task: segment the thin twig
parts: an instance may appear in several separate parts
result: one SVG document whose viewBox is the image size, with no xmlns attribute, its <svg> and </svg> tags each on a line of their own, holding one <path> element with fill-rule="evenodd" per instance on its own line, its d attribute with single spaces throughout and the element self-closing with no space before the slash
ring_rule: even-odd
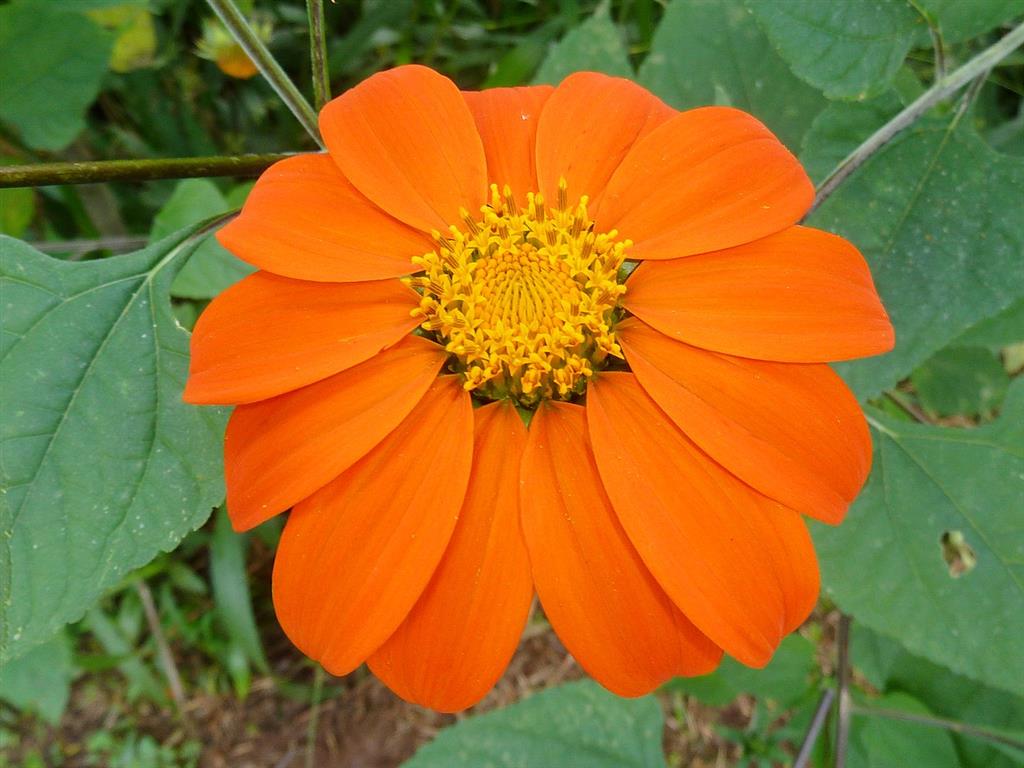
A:
<svg viewBox="0 0 1024 768">
<path fill-rule="evenodd" d="M 314 768 L 316 751 L 316 745 L 324 672 L 323 668 L 319 664 L 315 665 L 312 696 L 313 700 L 311 708 L 310 718 L 307 728 L 307 740 L 305 762 L 305 768 Z"/>
<path fill-rule="evenodd" d="M 815 711 L 814 715 L 793 765 L 793 768 L 805 768 L 809 763 L 824 724 L 835 697 L 835 688 L 828 688 L 822 693 Z"/>
<path fill-rule="evenodd" d="M 923 411 L 907 399 L 903 394 L 893 390 L 887 390 L 884 395 L 915 420 L 921 423 L 930 423 L 929 419 Z"/>
<path fill-rule="evenodd" d="M 74 239 L 62 241 L 43 241 L 27 243 L 32 247 L 44 253 L 66 253 L 71 255 L 72 260 L 90 252 L 101 250 L 109 250 L 115 253 L 129 252 L 143 247 L 150 241 L 146 236 L 117 236 L 95 239 Z"/>
<path fill-rule="evenodd" d="M 972 81 L 962 96 L 953 120 L 954 128 L 968 112 L 980 93 L 993 69 L 989 68 L 982 73 Z"/>
<path fill-rule="evenodd" d="M 934 80 L 941 80 L 946 75 L 946 65 L 945 46 L 941 31 L 934 17 L 928 9 L 922 6 L 919 0 L 910 0 L 910 5 L 914 8 L 927 24 L 932 42 L 934 54 Z"/>
<path fill-rule="evenodd" d="M 876 716 L 899 721 L 910 722 L 932 727 L 939 728 L 981 740 L 1006 745 L 1019 750 L 1024 750 L 1024 740 L 994 731 L 984 727 L 953 720 L 892 709 L 852 706 L 851 713 L 861 716 Z"/>
<path fill-rule="evenodd" d="M 143 579 L 137 579 L 134 585 L 142 604 L 150 632 L 156 644 L 161 667 L 167 680 L 173 700 L 180 716 L 185 724 L 187 730 L 191 730 L 191 722 L 187 714 L 185 694 L 179 673 L 168 643 L 162 629 L 151 591 Z"/>
<path fill-rule="evenodd" d="M 323 0 L 307 0 L 307 11 L 309 26 L 311 66 L 315 103 L 318 112 L 331 98 L 330 78 L 326 47 L 324 24 L 324 11 Z"/>
<path fill-rule="evenodd" d="M 275 162 L 287 158 L 291 154 L 253 154 L 253 155 L 96 161 L 42 163 L 19 165 L 0 166 L 0 188 L 42 186 L 60 184 L 83 184 L 113 181 L 143 181 L 165 179 L 208 177 L 256 177 Z"/>
<path fill-rule="evenodd" d="M 319 132 L 316 113 L 238 9 L 232 0 L 206 0 L 224 25 L 307 132 L 322 149 L 323 145 Z"/>
<path fill-rule="evenodd" d="M 845 764 L 849 738 L 851 706 L 851 700 L 849 688 L 850 676 L 849 653 L 851 617 L 841 612 L 837 632 L 837 657 L 838 699 L 836 741 L 835 768 L 844 768 Z"/>
<path fill-rule="evenodd" d="M 1024 24 L 1023 22 L 997 42 L 936 83 L 855 149 L 837 166 L 821 184 L 809 213 L 818 208 L 836 189 L 844 180 L 900 132 L 912 124 L 934 106 L 992 67 L 1019 47 L 1024 41 Z"/>
</svg>

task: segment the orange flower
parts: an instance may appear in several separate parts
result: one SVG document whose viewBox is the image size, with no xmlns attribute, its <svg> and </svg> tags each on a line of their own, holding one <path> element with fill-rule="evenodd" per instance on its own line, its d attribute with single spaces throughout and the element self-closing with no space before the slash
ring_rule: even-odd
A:
<svg viewBox="0 0 1024 768">
<path fill-rule="evenodd" d="M 220 243 L 261 270 L 216 298 L 196 325 L 187 401 L 235 404 L 225 442 L 228 508 L 236 529 L 245 530 L 291 507 L 275 564 L 273 594 L 280 623 L 297 646 L 336 675 L 347 674 L 364 662 L 401 697 L 441 710 L 457 711 L 478 701 L 498 679 L 517 645 L 535 588 L 554 630 L 584 669 L 607 688 L 626 697 L 645 693 L 672 676 L 707 673 L 724 651 L 747 665 L 764 666 L 783 637 L 807 618 L 819 591 L 816 558 L 801 514 L 837 524 L 867 478 L 871 457 L 869 434 L 858 403 L 825 362 L 881 353 L 893 346 L 892 329 L 859 251 L 840 237 L 798 225 L 814 193 L 799 163 L 760 122 L 742 111 L 715 106 L 678 113 L 632 82 L 592 73 L 573 74 L 560 85 L 461 93 L 449 80 L 422 66 L 408 66 L 375 75 L 325 106 L 319 120 L 330 154 L 290 157 L 266 171 L 237 219 L 220 231 Z"/>
</svg>

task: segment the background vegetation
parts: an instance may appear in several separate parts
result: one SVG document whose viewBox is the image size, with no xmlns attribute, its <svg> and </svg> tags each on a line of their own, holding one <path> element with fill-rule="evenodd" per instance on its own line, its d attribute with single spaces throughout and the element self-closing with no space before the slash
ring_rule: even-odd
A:
<svg viewBox="0 0 1024 768">
<path fill-rule="evenodd" d="M 51 161 L 170 158 L 314 150 L 315 145 L 263 77 L 242 78 L 231 39 L 201 0 L 14 0 L 0 7 L 0 165 L 0 210 L 0 304 L 2 308 L 0 481 L 0 764 L 16 766 L 393 766 L 601 766 L 778 765 L 792 763 L 816 713 L 825 716 L 808 764 L 832 765 L 838 739 L 847 766 L 1005 767 L 1024 764 L 1024 148 L 1024 52 L 978 59 L 1024 19 L 1024 0 L 343 0 L 324 4 L 329 77 L 334 94 L 381 69 L 413 61 L 436 67 L 467 89 L 558 80 L 585 68 L 634 78 L 677 108 L 726 103 L 752 111 L 798 153 L 816 182 L 825 181 L 859 145 L 910 104 L 929 107 L 840 184 L 811 216 L 811 224 L 841 233 L 863 249 L 897 329 L 898 348 L 884 357 L 837 366 L 869 413 L 876 449 L 872 479 L 841 528 L 813 527 L 825 586 L 818 611 L 761 672 L 728 661 L 710 677 L 672 681 L 655 696 L 622 701 L 585 681 L 538 613 L 531 621 L 511 669 L 492 694 L 468 716 L 440 716 L 400 702 L 362 671 L 341 680 L 326 676 L 290 647 L 273 618 L 269 589 L 277 520 L 241 537 L 231 532 L 223 510 L 220 445 L 225 413 L 179 402 L 187 364 L 187 331 L 207 301 L 249 269 L 217 246 L 201 222 L 240 206 L 251 184 L 240 177 L 26 187 L 11 167 Z M 307 8 L 303 0 L 258 0 L 241 6 L 300 90 L 313 95 Z M 979 60 L 963 88 L 942 87 Z"/>
</svg>

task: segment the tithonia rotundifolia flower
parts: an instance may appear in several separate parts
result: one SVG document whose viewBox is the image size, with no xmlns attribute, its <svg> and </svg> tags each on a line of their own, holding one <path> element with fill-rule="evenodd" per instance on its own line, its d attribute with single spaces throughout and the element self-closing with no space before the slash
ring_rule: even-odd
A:
<svg viewBox="0 0 1024 768">
<path fill-rule="evenodd" d="M 195 326 L 187 401 L 235 405 L 225 440 L 227 507 L 236 530 L 245 530 L 291 508 L 273 568 L 273 600 L 282 628 L 300 649 L 338 676 L 366 663 L 398 696 L 437 709 L 455 712 L 480 700 L 501 676 L 516 647 L 535 592 L 554 631 L 585 671 L 613 692 L 635 697 L 678 675 L 700 675 L 715 668 L 724 652 L 750 667 L 765 666 L 783 637 L 805 621 L 820 591 L 815 554 L 802 515 L 837 524 L 864 483 L 872 459 L 869 433 L 855 397 L 826 363 L 886 352 L 894 333 L 859 250 L 837 235 L 798 225 L 813 200 L 813 186 L 796 159 L 761 122 L 743 111 L 720 106 L 678 112 L 629 80 L 578 72 L 558 85 L 465 92 L 428 67 L 406 66 L 374 75 L 326 105 L 319 124 L 329 152 L 285 158 L 261 176 L 239 216 L 219 232 L 220 243 L 259 270 L 216 298 Z"/>
</svg>

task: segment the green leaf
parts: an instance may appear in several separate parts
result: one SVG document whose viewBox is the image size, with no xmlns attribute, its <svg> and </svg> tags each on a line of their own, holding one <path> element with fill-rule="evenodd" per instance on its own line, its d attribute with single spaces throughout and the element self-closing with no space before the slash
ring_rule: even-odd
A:
<svg viewBox="0 0 1024 768">
<path fill-rule="evenodd" d="M 914 371 L 911 380 L 926 411 L 939 416 L 963 415 L 970 416 L 988 416 L 999 407 L 1010 383 L 1010 379 L 997 355 L 984 347 L 949 347 L 939 352 Z"/>
<path fill-rule="evenodd" d="M 893 641 L 855 623 L 851 651 L 853 662 L 862 673 L 868 671 L 873 685 L 887 693 L 901 692 L 911 695 L 924 704 L 937 716 L 1002 732 L 1016 728 L 1019 732 L 1024 722 L 1024 699 L 954 674 L 950 670 L 910 654 Z M 971 736 L 954 734 L 953 738 L 964 765 L 988 768 L 1009 768 L 1023 763 L 1003 757 L 994 746 Z M 883 667 L 876 666 L 878 658 L 886 660 Z M 1017 733 L 1016 737 L 1024 741 L 1024 733 Z"/>
<path fill-rule="evenodd" d="M 60 150 L 70 143 L 84 127 L 84 112 L 98 95 L 102 78 L 106 74 L 113 37 L 70 5 L 36 0 L 20 0 L 0 8 L 0 81 L 3 85 L 3 97 L 0 101 L 0 119 L 15 127 L 27 145 L 35 149 Z"/>
<path fill-rule="evenodd" d="M 218 243 L 212 233 L 205 236 L 184 265 L 172 283 L 171 292 L 175 296 L 194 299 L 210 299 L 232 284 L 254 271 L 253 267 L 235 257 Z M 155 241 L 171 233 L 232 209 L 232 205 L 213 182 L 207 179 L 187 179 L 178 183 L 168 201 L 154 219 L 150 238 Z"/>
<path fill-rule="evenodd" d="M 62 632 L 48 642 L 37 646 L 15 662 L 0 666 L 0 697 L 19 709 L 34 712 L 49 722 L 55 724 L 60 720 L 69 699 L 71 683 L 74 675 L 71 647 L 66 633 Z"/>
<path fill-rule="evenodd" d="M 918 6 L 935 21 L 940 29 L 945 43 L 955 43 L 965 41 L 991 30 L 1024 14 L 1024 0 L 968 0 L 915 0 Z M 918 36 L 918 45 L 931 46 L 931 39 L 927 30 L 922 30 Z"/>
<path fill-rule="evenodd" d="M 996 349 L 1024 342 L 1024 299 L 1020 299 L 996 316 L 987 319 L 973 326 L 955 340 L 958 345 L 969 346 L 976 345 Z"/>
<path fill-rule="evenodd" d="M 810 224 L 839 233 L 859 247 L 869 261 L 877 287 L 896 329 L 896 350 L 882 356 L 836 366 L 860 398 L 871 398 L 894 384 L 973 325 L 1004 310 L 1024 294 L 1024 227 L 1024 160 L 1003 156 L 988 147 L 969 126 L 951 120 L 929 119 L 902 134 L 855 173 L 810 219 Z M 877 104 L 832 106 L 815 123 L 805 143 L 807 156 L 845 155 L 856 141 L 844 124 L 869 133 L 871 121 L 882 118 Z"/>
<path fill-rule="evenodd" d="M 724 706 L 741 694 L 751 694 L 758 698 L 775 702 L 783 708 L 787 708 L 806 696 L 812 689 L 811 683 L 813 674 L 817 669 L 814 643 L 798 634 L 793 634 L 784 639 L 770 662 L 764 669 L 756 670 L 745 666 L 731 658 L 725 657 L 718 669 L 708 675 L 690 678 L 676 678 L 665 684 L 665 689 L 692 695 L 704 703 L 714 706 Z"/>
<path fill-rule="evenodd" d="M 854 719 L 847 765 L 851 768 L 904 768 L 908 766 L 926 766 L 930 768 L 961 768 L 952 737 L 944 730 L 917 723 L 901 721 L 863 714 Z M 872 706 L 924 715 L 931 714 L 926 706 L 907 694 L 895 693 L 873 702 Z"/>
<path fill-rule="evenodd" d="M 434 741 L 421 749 L 405 766 L 411 768 L 524 768 L 528 766 L 585 766 L 594 768 L 665 768 L 661 744 L 662 716 L 659 704 L 653 695 L 631 700 L 617 697 L 588 680 L 566 684 L 537 694 L 521 702 L 497 711 L 473 717 L 441 731 Z"/>
<path fill-rule="evenodd" d="M 535 76 L 534 83 L 557 84 L 572 72 L 584 70 L 600 72 L 610 75 L 630 78 L 634 75 L 622 32 L 611 20 L 607 1 L 599 5 L 592 16 L 570 31 L 558 42 L 552 45 Z"/>
<path fill-rule="evenodd" d="M 846 611 L 868 627 L 899 641 L 907 650 L 975 680 L 1019 694 L 1024 692 L 1024 676 L 1011 671 L 1024 669 L 1024 610 L 1024 530 L 1020 523 L 1020 502 L 1024 495 L 1024 379 L 1011 386 L 1000 419 L 986 426 L 965 430 L 928 426 L 894 420 L 870 410 L 874 442 L 874 471 L 843 525 L 833 528 L 815 524 L 813 531 L 819 554 L 825 591 Z M 943 540 L 960 540 L 965 561 L 967 546 L 976 564 L 958 569 Z"/>
<path fill-rule="evenodd" d="M 231 640 L 258 669 L 265 672 L 269 669 L 255 621 L 249 589 L 245 558 L 246 548 L 246 537 L 233 531 L 227 514 L 223 510 L 218 514 L 211 543 L 210 560 L 210 572 L 217 612 L 225 627 Z"/>
<path fill-rule="evenodd" d="M 35 200 L 34 191 L 29 188 L 9 188 L 0 190 L 0 233 L 16 237 L 20 237 L 24 233 L 32 219 L 35 208 Z"/>
<path fill-rule="evenodd" d="M 0 483 L 5 489 L 0 512 L 0 662 L 18 656 L 55 633 L 65 623 L 78 618 L 100 595 L 128 572 L 150 561 L 158 552 L 172 549 L 186 533 L 199 526 L 224 497 L 220 447 L 225 412 L 186 405 L 180 398 L 188 370 L 188 334 L 173 320 L 167 292 L 175 271 L 194 249 L 201 229 L 175 234 L 139 252 L 91 262 L 64 262 L 49 257 L 16 240 L 0 236 L 0 290 L 3 296 L 0 389 L 4 394 L 4 418 L 0 435 Z"/>
<path fill-rule="evenodd" d="M 750 15 L 740 4 L 708 0 L 674 0 L 668 6 L 653 38 L 651 52 L 639 69 L 639 81 L 672 106 L 685 109 L 711 104 L 722 104 L 744 109 L 762 120 L 781 140 L 795 151 L 814 118 L 827 104 L 820 93 L 794 76 Z"/>
<path fill-rule="evenodd" d="M 870 3 L 858 0 L 747 0 L 747 7 L 751 10 L 777 50 L 797 75 L 832 98 L 863 99 L 882 92 L 902 65 L 918 31 L 925 26 L 924 21 L 905 0 L 875 0 Z"/>
</svg>

